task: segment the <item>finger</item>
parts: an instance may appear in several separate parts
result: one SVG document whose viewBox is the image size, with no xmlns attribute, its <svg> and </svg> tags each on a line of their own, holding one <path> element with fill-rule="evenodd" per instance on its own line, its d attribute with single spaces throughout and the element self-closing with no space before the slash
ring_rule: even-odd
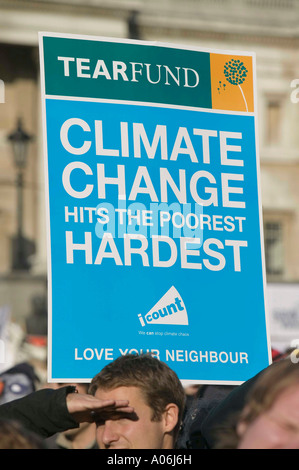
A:
<svg viewBox="0 0 299 470">
<path fill-rule="evenodd" d="M 129 406 L 115 407 L 108 406 L 108 407 L 97 409 L 92 410 L 93 415 L 102 416 L 110 416 L 122 414 L 122 415 L 127 414 L 131 414 L 135 412 L 134 408 Z"/>
<path fill-rule="evenodd" d="M 123 407 L 115 407 L 115 411 L 119 412 L 130 413 L 134 412 L 134 408 L 129 406 L 124 406 L 126 407 L 121 406 Z"/>
<path fill-rule="evenodd" d="M 116 400 L 118 401 L 112 400 L 101 400 L 97 403 L 93 402 L 90 403 L 90 409 L 94 410 L 98 410 L 100 411 L 104 409 L 109 409 L 114 410 L 112 409 L 126 408 L 129 406 L 129 402 L 126 400 Z"/>
<path fill-rule="evenodd" d="M 115 407 L 124 407 L 129 406 L 129 401 L 127 400 L 115 400 Z"/>
</svg>

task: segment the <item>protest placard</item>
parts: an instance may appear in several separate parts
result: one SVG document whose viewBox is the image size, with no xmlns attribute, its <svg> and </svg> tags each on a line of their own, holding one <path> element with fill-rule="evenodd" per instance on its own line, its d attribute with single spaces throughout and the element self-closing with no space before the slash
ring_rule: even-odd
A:
<svg viewBox="0 0 299 470">
<path fill-rule="evenodd" d="M 110 361 L 122 354 L 148 351 L 169 364 L 184 383 L 240 383 L 268 365 L 270 359 L 264 287 L 265 283 L 264 269 L 256 106 L 255 57 L 250 53 L 204 50 L 168 44 L 106 38 L 40 33 L 40 48 L 48 234 L 49 318 L 49 381 L 88 381 Z"/>
</svg>

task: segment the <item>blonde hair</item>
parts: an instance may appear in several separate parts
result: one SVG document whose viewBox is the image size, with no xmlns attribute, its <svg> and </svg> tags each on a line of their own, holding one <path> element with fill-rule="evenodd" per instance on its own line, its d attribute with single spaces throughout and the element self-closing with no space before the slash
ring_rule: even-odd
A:
<svg viewBox="0 0 299 470">
<path fill-rule="evenodd" d="M 280 394 L 293 385 L 299 385 L 299 365 L 294 363 L 289 359 L 283 359 L 273 364 L 264 371 L 252 388 L 248 395 L 246 407 L 244 409 L 240 419 L 246 423 L 250 423 L 258 417 L 262 413 L 270 409 Z"/>
</svg>

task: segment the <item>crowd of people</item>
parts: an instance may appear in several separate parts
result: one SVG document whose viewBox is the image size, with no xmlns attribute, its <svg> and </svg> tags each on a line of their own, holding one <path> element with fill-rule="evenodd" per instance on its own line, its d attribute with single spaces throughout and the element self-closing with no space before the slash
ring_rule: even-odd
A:
<svg viewBox="0 0 299 470">
<path fill-rule="evenodd" d="M 128 354 L 110 362 L 93 378 L 90 384 L 57 384 L 30 391 L 19 398 L 10 398 L 0 405 L 0 449 L 23 448 L 44 449 L 210 449 L 299 449 L 299 364 L 288 355 L 276 360 L 269 366 L 241 385 L 236 386 L 214 385 L 198 385 L 185 389 L 176 374 L 168 365 L 149 354 L 135 355 Z"/>
</svg>

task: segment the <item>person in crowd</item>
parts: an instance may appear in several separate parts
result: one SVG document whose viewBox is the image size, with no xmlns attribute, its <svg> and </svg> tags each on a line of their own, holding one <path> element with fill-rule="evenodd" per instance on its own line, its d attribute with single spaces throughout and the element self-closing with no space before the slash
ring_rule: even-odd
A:
<svg viewBox="0 0 299 470">
<path fill-rule="evenodd" d="M 30 432 L 19 423 L 9 420 L 4 419 L 0 419 L 0 450 L 9 449 L 9 450 L 20 449 L 44 449 L 43 440 L 38 436 Z"/>
<path fill-rule="evenodd" d="M 211 413 L 211 410 L 219 405 L 237 386 L 229 385 L 222 385 L 206 384 L 199 387 L 188 407 L 186 407 L 182 426 L 179 435 L 177 443 L 178 448 L 183 449 L 206 449 L 207 447 L 206 441 L 202 434 L 202 424 L 207 416 Z"/>
<path fill-rule="evenodd" d="M 201 447 L 208 449 L 212 449 L 216 447 L 218 443 L 219 436 L 229 433 L 232 423 L 231 421 L 239 415 L 244 408 L 248 394 L 257 380 L 271 365 L 270 365 L 240 385 L 234 386 L 227 396 L 222 399 L 208 412 L 207 416 L 202 419 L 200 423 L 195 423 L 195 425 L 199 430 L 201 438 Z M 272 349 L 272 361 L 275 363 L 287 358 L 295 353 L 292 348 L 281 353 Z M 196 434 L 191 427 L 190 435 L 194 437 L 193 442 L 197 446 L 196 438 Z"/>
<path fill-rule="evenodd" d="M 36 391 L 22 398 L 0 406 L 0 417 L 18 421 L 29 430 L 45 438 L 49 437 L 58 432 L 78 428 L 80 423 L 95 423 L 97 444 L 100 449 L 117 449 L 121 448 L 140 449 L 174 449 L 183 416 L 185 401 L 185 393 L 182 385 L 174 371 L 158 359 L 150 355 L 122 355 L 104 367 L 101 372 L 94 377 L 89 388 L 89 394 L 76 393 L 76 388 L 70 385 L 53 389 L 49 388 Z"/>
<path fill-rule="evenodd" d="M 4 419 L 17 422 L 27 430 L 43 438 L 47 438 L 57 433 L 72 429 L 79 428 L 80 423 L 94 423 L 94 413 L 97 412 L 98 416 L 105 412 L 113 410 L 120 412 L 122 411 L 130 413 L 134 411 L 129 405 L 127 400 L 100 400 L 86 393 L 80 394 L 74 385 L 68 385 L 56 389 L 50 388 L 40 389 L 21 398 L 13 400 L 0 406 L 0 419 Z"/>
<path fill-rule="evenodd" d="M 0 405 L 4 404 L 8 402 L 25 396 L 35 391 L 37 387 L 38 380 L 33 367 L 29 363 L 24 362 L 17 364 L 8 369 L 1 372 L 0 377 Z"/>
<path fill-rule="evenodd" d="M 233 419 L 239 415 L 245 405 L 247 395 L 255 382 L 262 372 L 259 372 L 258 374 L 241 384 L 234 387 L 226 396 L 219 400 L 217 404 L 210 409 L 205 417 L 199 422 L 199 432 L 201 440 L 200 444 L 202 448 L 209 449 L 215 448 L 218 443 L 219 437 L 220 436 L 230 431 Z M 192 445 L 197 446 L 199 442 L 196 442 L 196 435 L 193 431 L 194 436 Z M 192 436 L 192 432 L 190 428 L 189 434 L 189 438 Z"/>
<path fill-rule="evenodd" d="M 72 428 L 54 435 L 45 440 L 45 445 L 47 449 L 97 449 L 97 444 L 95 438 L 95 433 L 96 429 L 94 421 L 93 423 L 86 422 L 81 422 L 78 427 Z M 89 385 L 88 383 L 76 383 L 74 384 L 69 384 L 75 387 L 79 394 L 87 394 Z M 65 386 L 65 384 L 61 384 L 51 384 L 55 389 L 60 388 Z"/>
<path fill-rule="evenodd" d="M 149 354 L 141 355 L 129 354 L 118 358 L 104 367 L 93 379 L 89 388 L 89 393 L 100 400 L 127 400 L 134 409 L 132 413 L 124 412 L 120 413 L 116 410 L 99 415 L 95 414 L 96 429 L 96 439 L 100 449 L 174 449 L 182 420 L 186 398 L 183 386 L 174 371 L 166 364 Z"/>
<path fill-rule="evenodd" d="M 233 416 L 224 423 L 222 429 L 218 426 L 218 440 L 214 448 L 223 449 L 299 449 L 299 371 L 298 364 L 287 358 L 274 363 L 258 374 L 254 381 L 250 381 L 250 386 L 247 391 L 242 411 Z M 213 422 L 217 422 L 217 414 L 214 410 Z M 223 403 L 220 409 L 223 413 Z"/>
</svg>

